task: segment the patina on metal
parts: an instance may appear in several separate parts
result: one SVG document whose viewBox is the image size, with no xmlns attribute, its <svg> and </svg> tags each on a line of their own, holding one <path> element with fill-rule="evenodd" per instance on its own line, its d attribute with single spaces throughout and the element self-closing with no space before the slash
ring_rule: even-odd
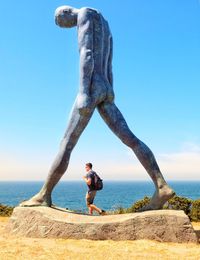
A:
<svg viewBox="0 0 200 260">
<path fill-rule="evenodd" d="M 95 109 L 96 108 L 103 119 L 108 126 L 119 139 L 126 145 L 131 148 L 151 178 L 155 186 L 155 192 L 149 204 L 142 210 L 160 209 L 168 199 L 174 195 L 174 191 L 168 186 L 161 172 L 154 156 L 150 149 L 140 140 L 135 136 L 129 128 L 123 116 L 117 107 L 114 101 L 112 66 L 113 42 L 112 35 L 108 23 L 99 11 L 92 8 L 82 8 L 78 9 L 68 6 L 58 7 L 55 13 L 55 21 L 57 25 L 63 28 L 69 28 L 77 26 L 79 51 L 80 55 L 80 84 L 79 91 L 72 109 L 67 129 L 61 143 L 60 149 L 56 158 L 52 165 L 47 179 L 40 192 L 30 199 L 22 203 L 21 206 L 35 206 L 43 205 L 52 206 L 51 194 L 53 189 L 67 169 L 69 162 L 71 153 L 77 142 L 92 116 Z"/>
</svg>

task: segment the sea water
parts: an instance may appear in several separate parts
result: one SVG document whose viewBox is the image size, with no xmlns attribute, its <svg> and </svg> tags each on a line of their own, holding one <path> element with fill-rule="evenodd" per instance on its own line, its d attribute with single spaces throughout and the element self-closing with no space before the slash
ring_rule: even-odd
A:
<svg viewBox="0 0 200 260">
<path fill-rule="evenodd" d="M 152 182 L 142 181 L 104 181 L 104 186 L 103 190 L 99 191 L 95 199 L 95 203 L 97 206 L 106 210 L 113 210 L 119 208 L 120 206 L 125 207 L 129 207 L 135 202 L 145 196 L 151 196 L 154 192 L 154 187 Z M 58 183 L 53 192 L 52 197 L 53 203 L 58 206 L 68 208 L 74 210 L 86 211 L 85 196 L 87 189 L 85 182 L 81 181 L 63 181 Z M 12 206 L 16 206 L 22 201 L 30 198 L 38 192 L 42 186 L 44 182 L 14 181 L 7 182 L 0 182 L 0 204 L 3 204 Z M 185 197 L 192 199 L 200 199 L 200 181 L 172 181 L 168 183 L 174 189 L 177 195 Z"/>
</svg>

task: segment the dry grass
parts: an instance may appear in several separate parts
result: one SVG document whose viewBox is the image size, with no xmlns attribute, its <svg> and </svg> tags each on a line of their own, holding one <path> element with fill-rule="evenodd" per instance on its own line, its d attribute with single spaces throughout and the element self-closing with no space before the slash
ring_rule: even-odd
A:
<svg viewBox="0 0 200 260">
<path fill-rule="evenodd" d="M 46 259 L 50 260 L 53 259 L 57 260 L 72 259 L 72 260 L 79 259 L 89 259 L 93 260 L 98 259 L 149 259 L 191 259 L 200 259 L 200 245 L 190 244 L 166 243 L 161 243 L 153 241 L 142 240 L 134 241 L 92 241 L 88 240 L 54 239 L 18 238 L 7 234 L 4 230 L 5 225 L 9 218 L 5 217 L 0 217 L 0 260 L 11 260 L 9 259 L 20 260 Z M 193 223 L 195 230 L 200 231 L 200 223 Z"/>
</svg>

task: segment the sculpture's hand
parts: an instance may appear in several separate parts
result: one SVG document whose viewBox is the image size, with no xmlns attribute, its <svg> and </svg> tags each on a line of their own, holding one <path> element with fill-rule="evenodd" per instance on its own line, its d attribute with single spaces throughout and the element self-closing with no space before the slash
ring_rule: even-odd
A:
<svg viewBox="0 0 200 260">
<path fill-rule="evenodd" d="M 81 115 L 82 114 L 84 115 L 90 112 L 91 110 L 92 100 L 91 102 L 91 97 L 90 97 L 86 94 L 78 94 L 77 99 L 77 106 Z"/>
</svg>

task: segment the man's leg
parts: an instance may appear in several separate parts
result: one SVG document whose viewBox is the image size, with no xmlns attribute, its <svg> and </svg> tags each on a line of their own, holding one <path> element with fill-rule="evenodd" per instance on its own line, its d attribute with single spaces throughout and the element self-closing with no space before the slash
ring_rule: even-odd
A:
<svg viewBox="0 0 200 260">
<path fill-rule="evenodd" d="M 100 214 L 101 214 L 102 210 L 95 205 L 94 204 L 90 204 L 90 207 L 92 211 L 94 210 Z"/>
<path fill-rule="evenodd" d="M 150 203 L 144 210 L 159 209 L 163 206 L 165 202 L 175 194 L 173 190 L 168 186 L 158 166 L 155 158 L 153 154 L 150 149 L 131 132 L 123 116 L 119 110 L 114 103 L 104 102 L 98 106 L 98 110 L 100 114 L 106 123 L 113 132 L 119 137 L 121 141 L 132 149 L 139 160 L 150 176 L 153 181 L 156 188 L 156 191 L 153 196 Z"/>
<path fill-rule="evenodd" d="M 93 210 L 91 206 L 89 204 L 88 208 L 89 210 L 89 214 L 92 215 L 93 214 Z"/>
<path fill-rule="evenodd" d="M 95 105 L 92 105 L 87 108 L 81 109 L 75 101 L 72 111 L 66 132 L 60 146 L 60 149 L 50 169 L 47 179 L 39 193 L 34 196 L 30 200 L 22 202 L 20 205 L 23 206 L 35 206 L 40 205 L 51 206 L 52 203 L 51 198 L 51 194 L 53 189 L 67 169 L 71 153 L 79 138 L 81 134 L 87 125 L 95 109 Z"/>
<path fill-rule="evenodd" d="M 90 195 L 88 190 L 86 193 L 85 201 L 86 199 L 86 206 L 87 204 L 89 214 L 92 215 L 93 211 L 91 207 L 90 209 L 90 203 L 91 205 L 90 200 Z"/>
<path fill-rule="evenodd" d="M 94 207 L 93 209 L 92 204 L 94 200 L 95 194 L 96 196 L 96 191 L 88 191 L 86 194 L 86 204 L 88 208 L 89 214 L 92 215 L 93 213 Z"/>
<path fill-rule="evenodd" d="M 92 216 L 93 211 L 95 211 L 99 213 L 100 215 L 102 212 L 103 211 L 99 208 L 93 203 L 96 195 L 96 191 L 88 191 L 86 194 L 86 203 L 88 207 L 89 211 L 89 215 L 90 213 Z"/>
</svg>

